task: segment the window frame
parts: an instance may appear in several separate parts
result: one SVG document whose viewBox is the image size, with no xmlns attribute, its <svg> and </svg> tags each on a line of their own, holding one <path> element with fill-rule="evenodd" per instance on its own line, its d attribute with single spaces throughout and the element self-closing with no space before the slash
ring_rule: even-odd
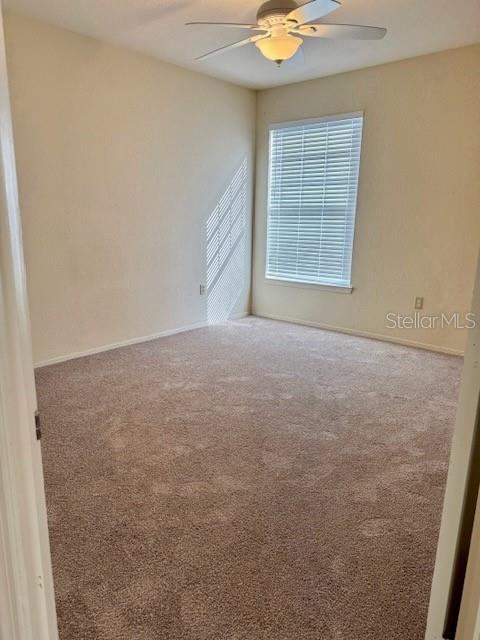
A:
<svg viewBox="0 0 480 640">
<path fill-rule="evenodd" d="M 324 116 L 283 121 L 270 122 L 267 128 L 267 192 L 266 196 L 267 202 L 267 212 L 265 226 L 265 251 L 264 280 L 266 284 L 285 286 L 291 286 L 301 288 L 322 290 L 334 293 L 352 293 L 354 289 L 353 280 L 355 248 L 355 241 L 357 229 L 358 199 L 360 187 L 361 172 L 365 119 L 365 110 L 351 112 L 331 114 Z M 359 172 L 357 186 L 357 193 L 353 231 L 350 283 L 344 285 L 336 283 L 317 282 L 267 275 L 268 261 L 268 238 L 270 214 L 270 199 L 272 175 L 271 148 L 272 132 L 279 129 L 305 125 L 329 122 L 338 120 L 362 117 L 362 132 L 360 144 Z"/>
</svg>

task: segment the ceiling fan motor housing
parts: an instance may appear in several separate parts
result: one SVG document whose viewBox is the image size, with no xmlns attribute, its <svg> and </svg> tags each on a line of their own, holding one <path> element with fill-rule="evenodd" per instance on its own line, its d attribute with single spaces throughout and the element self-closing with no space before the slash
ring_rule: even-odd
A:
<svg viewBox="0 0 480 640">
<path fill-rule="evenodd" d="M 377 40 L 383 38 L 387 32 L 386 28 L 359 25 L 322 23 L 313 23 L 341 6 L 340 0 L 310 0 L 300 5 L 294 0 L 269 0 L 261 5 L 257 13 L 257 25 L 227 22 L 191 22 L 186 24 L 195 25 L 206 25 L 248 29 L 263 32 L 258 35 L 253 35 L 200 56 L 195 60 L 203 60 L 208 57 L 236 48 L 253 43 L 266 59 L 274 61 L 278 65 L 294 56 L 303 42 L 303 37 L 336 38 L 351 38 L 363 40 Z"/>
<path fill-rule="evenodd" d="M 261 5 L 257 13 L 257 21 L 259 25 L 269 27 L 276 24 L 283 24 L 286 15 L 299 6 L 294 0 L 269 0 Z"/>
</svg>

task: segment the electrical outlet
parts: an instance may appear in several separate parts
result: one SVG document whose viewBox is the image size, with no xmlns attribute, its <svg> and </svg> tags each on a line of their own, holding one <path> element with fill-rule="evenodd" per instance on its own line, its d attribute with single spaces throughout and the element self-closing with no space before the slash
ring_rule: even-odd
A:
<svg viewBox="0 0 480 640">
<path fill-rule="evenodd" d="M 200 284 L 199 291 L 201 296 L 204 296 L 206 292 L 206 286 L 204 284 Z"/>
<path fill-rule="evenodd" d="M 416 310 L 420 310 L 423 309 L 424 299 L 423 297 L 416 297 L 415 300 L 414 307 Z"/>
</svg>

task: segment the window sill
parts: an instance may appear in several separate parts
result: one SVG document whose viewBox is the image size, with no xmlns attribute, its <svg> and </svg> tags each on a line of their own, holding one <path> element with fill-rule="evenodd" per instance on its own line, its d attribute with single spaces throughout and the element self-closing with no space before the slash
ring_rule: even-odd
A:
<svg viewBox="0 0 480 640">
<path fill-rule="evenodd" d="M 324 291 L 332 293 L 349 294 L 353 293 L 353 286 L 344 286 L 324 284 L 293 281 L 270 277 L 265 277 L 264 280 L 265 284 L 279 286 L 300 288 Z"/>
</svg>

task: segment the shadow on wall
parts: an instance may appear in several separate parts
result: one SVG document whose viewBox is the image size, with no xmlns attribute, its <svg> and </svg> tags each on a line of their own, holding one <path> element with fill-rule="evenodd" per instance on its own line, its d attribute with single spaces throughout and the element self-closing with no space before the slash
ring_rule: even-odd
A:
<svg viewBox="0 0 480 640">
<path fill-rule="evenodd" d="M 207 274 L 206 278 L 207 292 L 207 317 L 209 324 L 219 323 L 228 319 L 236 304 L 245 286 L 246 235 L 247 217 L 247 160 L 244 159 L 208 219 L 206 224 L 207 246 Z"/>
</svg>

